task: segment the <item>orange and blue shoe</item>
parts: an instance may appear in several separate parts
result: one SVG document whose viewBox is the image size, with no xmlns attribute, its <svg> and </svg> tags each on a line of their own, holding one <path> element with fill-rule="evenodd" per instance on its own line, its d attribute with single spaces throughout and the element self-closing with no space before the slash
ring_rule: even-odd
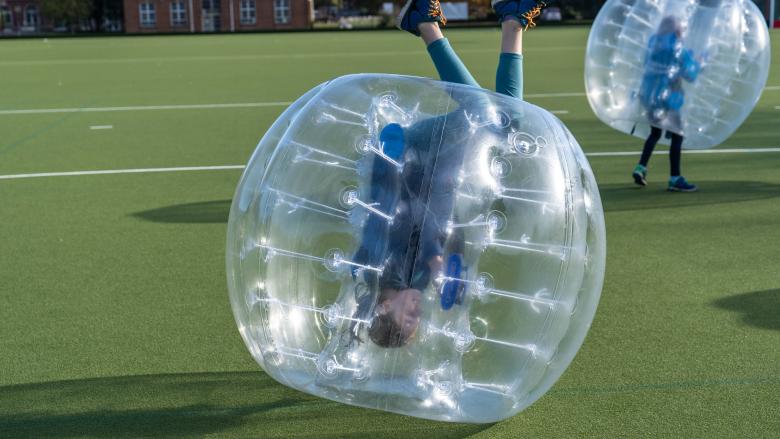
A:
<svg viewBox="0 0 780 439">
<path fill-rule="evenodd" d="M 492 0 L 492 7 L 499 18 L 499 22 L 503 22 L 507 19 L 513 19 L 519 22 L 523 26 L 525 30 L 536 26 L 535 19 L 541 15 L 541 11 L 548 5 L 544 1 L 538 0 Z"/>
<path fill-rule="evenodd" d="M 401 29 L 409 32 L 417 36 L 421 35 L 420 34 L 418 27 L 421 22 L 437 22 L 442 26 L 446 24 L 446 18 L 442 12 L 439 0 L 408 0 L 402 9 L 397 20 L 397 26 Z"/>
<path fill-rule="evenodd" d="M 689 182 L 682 176 L 675 176 L 670 178 L 668 184 L 668 191 L 677 192 L 694 192 L 698 189 L 696 185 Z"/>
</svg>

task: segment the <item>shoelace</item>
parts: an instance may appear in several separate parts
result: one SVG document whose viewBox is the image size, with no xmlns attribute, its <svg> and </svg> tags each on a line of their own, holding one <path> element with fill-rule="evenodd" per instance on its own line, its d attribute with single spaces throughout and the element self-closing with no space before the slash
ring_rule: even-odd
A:
<svg viewBox="0 0 780 439">
<path fill-rule="evenodd" d="M 524 30 L 535 27 L 536 23 L 532 20 L 540 16 L 542 9 L 548 6 L 543 2 L 539 2 L 536 6 L 527 12 L 522 15 L 527 21 L 527 23 Z M 438 3 L 438 1 L 435 2 Z"/>
<path fill-rule="evenodd" d="M 446 25 L 447 19 L 443 14 L 441 8 L 439 0 L 429 0 L 429 17 L 434 18 L 439 17 L 441 26 Z"/>
</svg>

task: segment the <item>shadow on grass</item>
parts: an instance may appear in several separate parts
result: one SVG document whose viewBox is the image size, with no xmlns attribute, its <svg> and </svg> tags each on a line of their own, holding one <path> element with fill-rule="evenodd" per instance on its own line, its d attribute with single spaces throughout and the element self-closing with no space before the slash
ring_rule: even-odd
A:
<svg viewBox="0 0 780 439">
<path fill-rule="evenodd" d="M 763 329 L 780 330 L 780 289 L 769 290 L 752 292 L 740 294 L 718 300 L 712 303 L 717 307 L 741 313 L 741 318 L 742 322 L 748 325 Z"/>
<path fill-rule="evenodd" d="M 756 181 L 696 181 L 700 191 L 693 193 L 674 193 L 666 191 L 665 183 L 654 182 L 645 187 L 639 187 L 628 181 L 624 184 L 610 184 L 600 185 L 599 188 L 605 211 L 620 211 L 671 208 L 739 202 L 780 197 L 780 185 Z"/>
<path fill-rule="evenodd" d="M 227 223 L 231 204 L 231 200 L 221 200 L 202 202 L 173 205 L 134 213 L 132 216 L 148 221 L 167 223 Z"/>
<path fill-rule="evenodd" d="M 279 384 L 262 372 L 227 372 L 119 377 L 53 382 L 0 387 L 0 437 L 28 438 L 101 437 L 113 438 L 128 437 L 198 437 L 219 433 L 224 436 L 257 437 L 362 437 L 370 434 L 385 437 L 464 437 L 486 429 L 489 425 L 457 424 L 429 421 L 349 406 L 307 395 Z"/>
<path fill-rule="evenodd" d="M 651 183 L 648 187 L 642 188 L 629 183 L 599 185 L 599 188 L 605 211 L 620 211 L 671 208 L 739 202 L 780 197 L 780 185 L 754 181 L 696 181 L 700 188 L 698 192 L 685 194 L 667 192 L 663 183 Z M 173 205 L 134 213 L 132 216 L 148 221 L 166 223 L 227 223 L 231 200 L 216 200 L 212 201 Z"/>
</svg>

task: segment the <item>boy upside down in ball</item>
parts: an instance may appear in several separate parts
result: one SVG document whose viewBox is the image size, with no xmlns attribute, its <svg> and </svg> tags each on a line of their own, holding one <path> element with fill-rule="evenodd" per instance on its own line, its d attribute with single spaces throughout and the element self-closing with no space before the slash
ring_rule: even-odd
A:
<svg viewBox="0 0 780 439">
<path fill-rule="evenodd" d="M 414 336 L 420 322 L 422 291 L 444 271 L 445 279 L 460 279 L 465 242 L 459 228 L 448 241 L 447 225 L 451 218 L 455 194 L 457 174 L 462 165 L 463 147 L 457 144 L 458 132 L 441 132 L 442 125 L 433 118 L 413 125 L 405 129 L 397 124 L 389 124 L 381 131 L 379 141 L 387 157 L 404 165 L 401 173 L 385 158 L 375 157 L 372 165 L 369 200 L 378 210 L 394 214 L 392 222 L 371 212 L 366 221 L 360 246 L 353 259 L 356 263 L 383 268 L 381 274 L 374 272 L 353 272 L 354 278 L 363 277 L 356 287 L 357 310 L 356 319 L 350 326 L 352 340 L 361 341 L 358 335 L 362 321 L 369 321 L 368 335 L 373 342 L 382 347 L 401 347 Z M 422 39 L 442 81 L 480 87 L 444 37 L 440 27 L 446 23 L 438 0 L 408 0 L 399 17 L 399 27 Z M 493 0 L 492 4 L 502 26 L 501 52 L 496 73 L 496 92 L 522 100 L 522 31 L 535 26 L 534 20 L 546 5 L 538 0 Z M 444 281 L 441 290 L 443 303 L 461 302 L 463 282 Z M 429 150 L 432 136 L 441 136 L 441 145 L 437 151 Z M 434 171 L 424 165 L 435 159 Z"/>
</svg>

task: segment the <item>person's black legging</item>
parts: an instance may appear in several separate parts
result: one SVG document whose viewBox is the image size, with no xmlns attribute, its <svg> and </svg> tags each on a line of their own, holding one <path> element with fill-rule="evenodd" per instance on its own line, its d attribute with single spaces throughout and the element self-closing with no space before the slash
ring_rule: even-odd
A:
<svg viewBox="0 0 780 439">
<path fill-rule="evenodd" d="M 681 148 L 683 140 L 683 136 L 673 133 L 669 133 L 671 140 L 671 144 L 669 153 L 670 161 L 670 176 L 675 177 L 680 175 Z M 662 134 L 663 129 L 652 126 L 650 134 L 646 140 L 640 161 L 640 164 L 647 167 L 650 158 L 654 149 Z"/>
</svg>

